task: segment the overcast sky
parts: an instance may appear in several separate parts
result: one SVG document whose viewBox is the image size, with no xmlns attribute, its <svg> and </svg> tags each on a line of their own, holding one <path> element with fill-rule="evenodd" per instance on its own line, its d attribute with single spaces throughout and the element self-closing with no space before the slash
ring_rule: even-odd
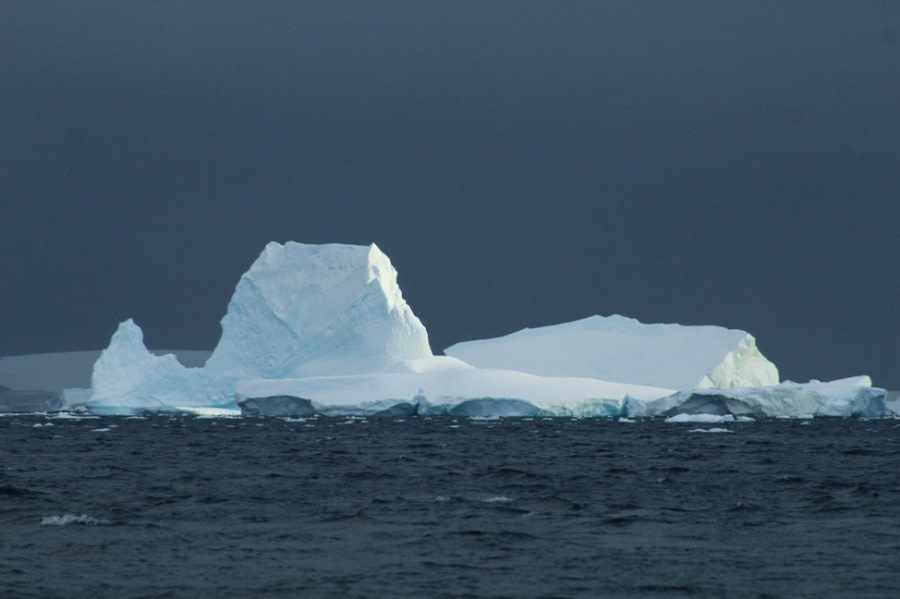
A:
<svg viewBox="0 0 900 599">
<path fill-rule="evenodd" d="M 616 312 L 648 322 L 720 325 L 750 331 L 784 378 L 806 381 L 869 373 L 878 385 L 900 389 L 900 4 L 892 1 L 804 2 L 758 1 L 434 2 L 50 2 L 2 0 L 0 15 L 0 355 L 104 348 L 119 321 L 134 316 L 151 348 L 212 348 L 232 289 L 268 241 L 376 243 L 393 259 L 405 297 L 428 328 L 435 352 L 457 341 L 501 335 L 520 329 Z"/>
</svg>

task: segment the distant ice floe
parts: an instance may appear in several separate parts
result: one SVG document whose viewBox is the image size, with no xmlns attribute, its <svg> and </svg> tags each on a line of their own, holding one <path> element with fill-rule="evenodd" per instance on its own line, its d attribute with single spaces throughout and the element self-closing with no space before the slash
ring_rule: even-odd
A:
<svg viewBox="0 0 900 599">
<path fill-rule="evenodd" d="M 719 415 L 703 413 L 693 414 L 680 413 L 664 419 L 668 423 L 716 423 L 735 422 L 735 417 L 730 414 Z"/>
<path fill-rule="evenodd" d="M 733 422 L 749 418 L 831 416 L 877 417 L 885 414 L 884 390 L 873 388 L 867 376 L 828 383 L 779 383 L 776 367 L 762 355 L 750 333 L 720 327 L 646 324 L 621 316 L 595 316 L 569 323 L 520 331 L 501 338 L 460 343 L 447 349 L 448 356 L 433 356 L 425 328 L 404 300 L 390 259 L 376 246 L 281 244 L 269 243 L 237 285 L 222 322 L 222 338 L 204 366 L 188 369 L 172 355 L 156 356 L 145 348 L 142 331 L 131 319 L 121 323 L 94 366 L 91 391 L 70 390 L 64 397 L 66 405 L 100 415 L 123 415 L 156 412 L 188 413 L 201 416 L 270 416 L 301 419 L 316 414 L 401 417 L 442 415 L 468 418 L 586 416 L 632 419 L 662 417 L 671 422 Z M 703 413 L 714 419 L 697 420 Z"/>
<path fill-rule="evenodd" d="M 715 428 L 704 429 L 700 428 L 694 429 L 689 430 L 688 432 L 693 433 L 731 433 L 735 432 L 729 429 L 714 427 Z"/>
</svg>

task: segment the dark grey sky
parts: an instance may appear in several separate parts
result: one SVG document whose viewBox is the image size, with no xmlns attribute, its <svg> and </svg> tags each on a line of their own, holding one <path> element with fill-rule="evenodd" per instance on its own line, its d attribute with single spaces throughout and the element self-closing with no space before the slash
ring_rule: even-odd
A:
<svg viewBox="0 0 900 599">
<path fill-rule="evenodd" d="M 334 2 L 44 2 L 4 0 L 0 8 L 0 354 L 103 348 L 120 320 L 134 316 L 152 347 L 211 348 L 233 287 L 267 241 L 378 243 L 398 267 L 403 292 L 428 329 L 436 352 L 454 342 L 600 314 L 620 313 L 651 322 L 714 324 L 749 330 L 786 378 L 804 380 L 870 373 L 879 385 L 900 389 L 900 5 L 890 1 L 807 2 Z"/>
</svg>

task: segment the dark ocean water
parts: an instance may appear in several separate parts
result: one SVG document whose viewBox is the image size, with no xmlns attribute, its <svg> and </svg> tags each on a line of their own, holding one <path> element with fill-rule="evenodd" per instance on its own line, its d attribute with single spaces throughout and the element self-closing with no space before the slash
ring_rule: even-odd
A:
<svg viewBox="0 0 900 599">
<path fill-rule="evenodd" d="M 897 597 L 900 593 L 900 420 L 773 421 L 725 425 L 732 433 L 690 432 L 724 425 L 667 424 L 657 421 L 622 423 L 598 419 L 498 420 L 316 418 L 304 421 L 164 417 L 69 420 L 20 416 L 0 418 L 0 596 L 128 597 L 267 596 L 304 597 L 723 597 Z"/>
</svg>

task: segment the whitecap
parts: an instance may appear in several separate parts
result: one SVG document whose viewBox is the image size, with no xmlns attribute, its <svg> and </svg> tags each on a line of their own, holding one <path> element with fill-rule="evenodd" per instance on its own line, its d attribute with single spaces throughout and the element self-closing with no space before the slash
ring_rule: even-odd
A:
<svg viewBox="0 0 900 599">
<path fill-rule="evenodd" d="M 108 521 L 92 517 L 85 514 L 80 515 L 68 514 L 60 516 L 56 515 L 43 517 L 40 523 L 42 525 L 64 526 L 72 524 L 89 525 L 99 525 L 108 524 Z"/>
</svg>

